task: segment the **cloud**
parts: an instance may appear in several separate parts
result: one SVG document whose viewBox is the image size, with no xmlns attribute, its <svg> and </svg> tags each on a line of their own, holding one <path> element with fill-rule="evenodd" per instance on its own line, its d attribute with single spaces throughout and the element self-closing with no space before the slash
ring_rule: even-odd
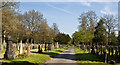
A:
<svg viewBox="0 0 120 65">
<path fill-rule="evenodd" d="M 48 6 L 58 10 L 66 13 L 71 15 L 75 15 L 73 13 L 64 9 L 56 7 L 50 4 L 47 4 Z"/>
<path fill-rule="evenodd" d="M 91 6 L 90 2 L 80 2 L 84 5 L 90 7 Z"/>
<path fill-rule="evenodd" d="M 107 5 L 100 11 L 102 14 L 109 15 L 116 15 L 116 13 L 111 11 L 110 7 L 111 6 Z"/>
<path fill-rule="evenodd" d="M 111 14 L 110 15 L 114 14 L 112 12 L 108 12 L 103 10 L 99 11 L 103 14 L 107 15 Z"/>
</svg>

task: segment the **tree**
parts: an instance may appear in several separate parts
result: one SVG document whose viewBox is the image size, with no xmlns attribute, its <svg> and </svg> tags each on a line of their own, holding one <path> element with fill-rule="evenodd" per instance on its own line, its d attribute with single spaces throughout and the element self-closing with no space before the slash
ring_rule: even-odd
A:
<svg viewBox="0 0 120 65">
<path fill-rule="evenodd" d="M 87 30 L 87 21 L 86 17 L 87 17 L 84 12 L 83 12 L 78 19 L 79 19 L 79 23 L 80 23 L 79 27 L 79 31 L 80 29 Z"/>
<path fill-rule="evenodd" d="M 95 12 L 93 11 L 89 11 L 86 13 L 87 17 L 88 24 L 90 24 L 89 27 L 89 31 L 94 35 L 95 28 L 97 21 L 97 16 Z"/>
<path fill-rule="evenodd" d="M 89 11 L 87 12 L 83 12 L 78 19 L 79 19 L 80 26 L 79 27 L 79 31 L 81 29 L 85 30 L 89 30 L 93 35 L 94 33 L 94 28 L 96 27 L 94 27 L 96 24 L 97 20 L 97 16 L 95 12 L 93 11 Z"/>
<path fill-rule="evenodd" d="M 90 31 L 86 31 L 81 29 L 80 31 L 76 31 L 72 36 L 74 42 L 77 43 L 87 43 L 91 42 L 94 36 L 92 35 L 90 35 L 92 34 L 88 32 Z"/>
<path fill-rule="evenodd" d="M 102 43 L 106 43 L 107 41 L 106 30 L 104 24 L 104 19 L 102 17 L 95 28 L 96 29 L 94 33 L 95 36 L 93 40 L 94 40 L 94 42 Z"/>
<path fill-rule="evenodd" d="M 71 39 L 69 35 L 68 34 L 60 33 L 59 34 L 58 33 L 54 39 L 54 41 L 59 43 L 62 44 L 68 44 L 68 43 L 70 40 Z"/>
<path fill-rule="evenodd" d="M 40 29 L 41 34 L 40 32 L 41 36 L 41 38 L 43 42 L 45 45 L 45 52 L 46 50 L 46 43 L 50 43 L 52 39 L 52 35 L 50 34 L 52 34 L 52 30 L 51 29 L 48 25 L 46 21 L 46 18 L 45 20 L 41 22 Z"/>
<path fill-rule="evenodd" d="M 26 12 L 28 11 L 25 12 L 25 13 L 20 16 L 20 18 L 23 22 L 22 25 L 24 25 L 27 30 L 26 31 L 26 38 L 29 39 L 29 43 L 31 43 L 32 45 L 33 41 L 38 42 L 40 41 L 38 36 L 40 32 L 39 33 L 40 29 L 41 28 L 39 28 L 41 24 L 41 23 L 44 19 L 43 18 L 43 14 L 40 13 L 40 12 L 33 10 L 31 11 Z M 28 50 L 28 54 L 27 54 L 29 57 L 30 53 L 30 44 L 27 49 Z M 37 40 L 35 39 L 38 38 Z"/>
<path fill-rule="evenodd" d="M 108 40 L 109 44 L 112 37 L 110 37 L 112 33 L 113 32 L 114 32 L 115 27 L 116 29 L 117 23 L 117 18 L 116 20 L 115 16 L 111 15 L 104 15 L 104 19 L 106 28 L 107 30 L 108 36 Z"/>
<path fill-rule="evenodd" d="M 57 24 L 55 23 L 53 23 L 51 30 L 52 30 L 52 34 L 50 35 L 52 35 L 52 39 L 54 39 L 55 38 L 58 33 L 59 35 L 59 30 Z M 54 42 L 54 41 L 53 40 L 53 42 Z"/>
<path fill-rule="evenodd" d="M 12 38 L 16 39 L 17 33 L 18 30 L 20 30 L 23 27 L 21 26 L 22 21 L 21 21 L 17 18 L 16 14 L 17 15 L 17 12 L 15 11 L 15 8 L 17 10 L 19 6 L 19 3 L 16 3 L 16 2 L 8 2 L 4 7 L 3 6 L 1 10 L 2 10 L 2 32 L 4 33 L 4 36 L 8 35 L 8 34 L 12 36 Z M 2 4 L 6 3 L 6 2 L 2 2 Z M 5 32 L 5 33 L 4 33 Z"/>
<path fill-rule="evenodd" d="M 4 38 L 7 34 L 7 36 L 11 36 L 15 41 L 17 38 L 23 37 L 23 33 L 24 35 L 23 31 L 25 31 L 25 29 L 23 25 L 22 26 L 22 21 L 18 19 L 17 15 L 18 11 L 14 11 L 17 10 L 18 6 L 18 3 L 10 2 L 11 3 L 8 2 L 2 9 L 2 27 L 4 29 L 2 29 L 4 33 L 5 31 L 4 35 L 5 33 Z M 4 3 L 6 2 L 1 2 Z M 22 29 L 22 30 L 21 31 L 21 29 Z M 8 45 L 9 47 L 9 44 Z M 21 48 L 22 50 L 22 47 Z"/>
<path fill-rule="evenodd" d="M 116 37 L 114 32 L 112 32 L 110 36 L 111 40 L 110 39 L 111 44 L 109 45 L 118 45 L 118 41 L 117 37 Z"/>
<path fill-rule="evenodd" d="M 84 12 L 80 15 L 79 20 L 80 21 L 79 31 L 81 31 L 84 30 L 86 32 L 91 34 L 90 36 L 92 35 L 92 37 L 94 37 L 94 31 L 95 31 L 96 22 L 97 22 L 97 16 L 96 13 L 93 11 Z M 92 40 L 89 42 L 92 43 Z M 88 34 L 85 34 L 85 36 Z M 89 34 L 88 35 L 89 35 Z M 83 37 L 83 36 L 82 37 Z M 91 39 L 91 38 L 90 38 Z M 86 39 L 87 40 L 87 39 Z M 89 40 L 89 39 L 88 39 Z M 85 41 L 84 42 L 85 42 Z M 86 42 L 87 42 L 87 41 Z"/>
<path fill-rule="evenodd" d="M 118 42 L 119 46 L 120 44 L 120 34 L 117 38 Z"/>
<path fill-rule="evenodd" d="M 59 31 L 58 27 L 56 23 L 53 23 L 52 29 L 55 36 L 56 35 L 60 32 Z"/>
<path fill-rule="evenodd" d="M 27 29 L 27 34 L 26 32 L 27 37 L 31 40 L 31 44 L 32 43 L 34 36 L 34 32 L 40 30 L 38 28 L 40 24 L 43 19 L 43 15 L 39 12 L 34 10 L 26 12 L 22 15 L 23 24 Z"/>
<path fill-rule="evenodd" d="M 9 8 L 9 9 L 13 8 L 11 9 L 16 8 L 14 9 L 19 8 L 19 2 L 14 2 L 15 1 L 13 0 L 13 2 L 8 2 L 10 1 L 8 0 L 2 0 L 2 6 L 1 4 L 0 8 Z"/>
</svg>

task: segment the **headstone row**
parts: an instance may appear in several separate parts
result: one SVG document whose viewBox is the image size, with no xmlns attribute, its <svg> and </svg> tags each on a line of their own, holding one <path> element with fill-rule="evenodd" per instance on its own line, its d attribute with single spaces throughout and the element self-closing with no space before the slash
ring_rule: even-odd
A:
<svg viewBox="0 0 120 65">
<path fill-rule="evenodd" d="M 92 44 L 94 45 L 90 45 L 80 44 L 82 45 L 77 45 L 78 47 L 85 51 L 87 50 L 88 51 L 93 54 L 102 55 L 104 56 L 105 63 L 109 62 L 108 61 L 107 58 L 108 60 L 108 56 L 110 56 L 119 57 L 120 59 L 120 46 L 112 46 L 108 45 L 104 46 L 102 45 L 98 45 Z"/>
</svg>

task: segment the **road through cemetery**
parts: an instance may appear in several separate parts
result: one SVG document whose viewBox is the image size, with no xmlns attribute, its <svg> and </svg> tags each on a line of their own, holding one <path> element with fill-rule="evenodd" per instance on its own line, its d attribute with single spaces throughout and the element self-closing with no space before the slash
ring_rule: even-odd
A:
<svg viewBox="0 0 120 65">
<path fill-rule="evenodd" d="M 72 64 L 77 65 L 77 63 L 75 55 L 74 46 L 73 46 L 69 48 L 58 55 L 54 57 L 54 58 L 49 61 L 44 64 L 46 65 L 74 65 Z"/>
</svg>

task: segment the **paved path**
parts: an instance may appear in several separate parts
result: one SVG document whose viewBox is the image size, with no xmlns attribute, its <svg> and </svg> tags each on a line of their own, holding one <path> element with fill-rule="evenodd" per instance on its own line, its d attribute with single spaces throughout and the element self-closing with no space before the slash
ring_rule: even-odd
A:
<svg viewBox="0 0 120 65">
<path fill-rule="evenodd" d="M 74 46 L 71 47 L 61 53 L 51 60 L 45 63 L 44 65 L 78 65 L 76 59 L 75 55 Z"/>
</svg>

